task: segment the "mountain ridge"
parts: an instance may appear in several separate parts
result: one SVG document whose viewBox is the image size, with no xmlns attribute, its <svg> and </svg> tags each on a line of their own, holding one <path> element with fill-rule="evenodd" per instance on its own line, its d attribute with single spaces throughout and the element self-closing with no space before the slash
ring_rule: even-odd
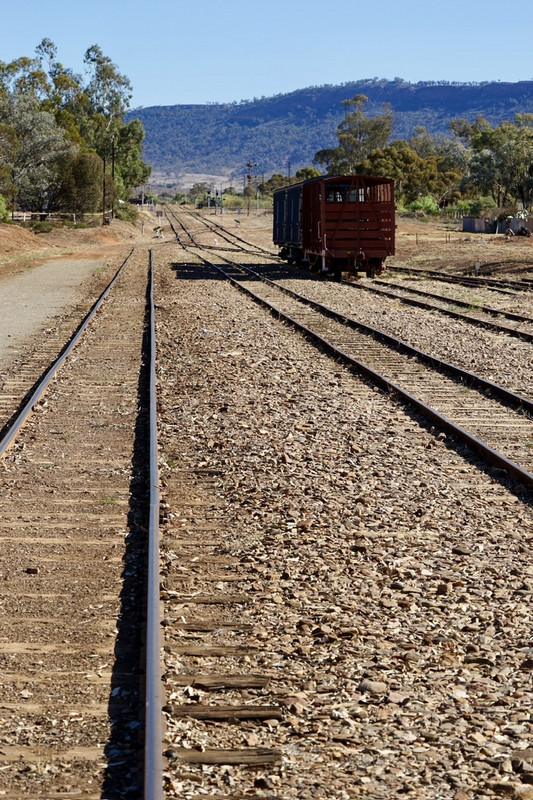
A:
<svg viewBox="0 0 533 800">
<path fill-rule="evenodd" d="M 493 125 L 514 117 L 515 113 L 533 113 L 533 81 L 468 83 L 420 82 L 413 84 L 398 78 L 393 80 L 363 79 L 336 85 L 311 86 L 288 93 L 236 102 L 144 107 L 130 110 L 126 119 L 141 119 L 146 131 L 144 157 L 153 167 L 153 182 L 179 185 L 186 176 L 210 175 L 229 182 L 240 180 L 246 172 L 246 161 L 253 162 L 255 172 L 265 174 L 294 172 L 299 168 L 311 165 L 316 151 L 337 145 L 336 128 L 347 112 L 341 102 L 362 93 L 369 99 L 364 111 L 371 117 L 382 112 L 383 103 L 388 103 L 394 115 L 393 139 L 409 138 L 417 127 L 424 127 L 432 135 L 450 136 L 449 122 L 461 116 L 472 122 L 480 114 Z"/>
</svg>

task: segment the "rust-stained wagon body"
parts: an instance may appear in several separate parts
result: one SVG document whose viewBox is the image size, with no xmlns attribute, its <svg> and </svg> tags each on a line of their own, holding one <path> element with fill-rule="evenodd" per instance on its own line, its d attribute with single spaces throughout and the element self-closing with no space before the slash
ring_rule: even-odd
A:
<svg viewBox="0 0 533 800">
<path fill-rule="evenodd" d="M 273 241 L 280 247 L 280 256 L 290 263 L 308 262 L 311 267 L 332 273 L 338 278 L 343 271 L 353 274 L 363 270 L 370 278 L 383 271 L 385 258 L 395 252 L 395 225 L 394 180 L 385 178 L 360 175 L 315 178 L 277 190 L 274 195 Z"/>
</svg>

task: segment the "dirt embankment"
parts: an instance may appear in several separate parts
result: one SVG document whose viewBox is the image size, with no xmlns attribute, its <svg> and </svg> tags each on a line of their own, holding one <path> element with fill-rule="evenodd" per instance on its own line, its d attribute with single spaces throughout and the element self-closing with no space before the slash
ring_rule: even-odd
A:
<svg viewBox="0 0 533 800">
<path fill-rule="evenodd" d="M 149 234 L 143 235 L 140 223 L 135 225 L 117 220 L 113 220 L 110 226 L 90 228 L 70 228 L 60 229 L 44 234 L 37 234 L 30 230 L 19 225 L 0 223 L 0 280 L 28 268 L 37 266 L 45 261 L 61 258 L 105 258 L 113 255 L 124 244 L 145 241 Z M 145 227 L 147 232 L 151 230 L 149 224 Z"/>
</svg>

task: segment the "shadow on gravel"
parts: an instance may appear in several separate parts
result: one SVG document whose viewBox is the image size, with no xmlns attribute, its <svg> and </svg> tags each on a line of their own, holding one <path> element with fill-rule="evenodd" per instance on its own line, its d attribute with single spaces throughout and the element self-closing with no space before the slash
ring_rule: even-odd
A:
<svg viewBox="0 0 533 800">
<path fill-rule="evenodd" d="M 308 280 L 314 282 L 328 279 L 318 273 L 314 273 L 307 269 L 273 263 L 267 264 L 247 263 L 241 262 L 243 267 L 253 270 L 261 276 L 274 280 Z M 179 280 L 192 280 L 225 279 L 216 269 L 203 264 L 182 263 L 172 263 L 171 268 Z M 223 269 L 228 269 L 230 265 L 222 264 Z M 257 280 L 257 278 L 250 276 L 249 280 Z M 217 257 L 213 256 L 213 260 Z"/>
<path fill-rule="evenodd" d="M 216 270 L 203 264 L 193 263 L 172 263 L 171 266 L 172 271 L 176 273 L 176 278 L 183 280 L 205 280 L 209 279 L 216 280 L 224 280 L 224 276 Z"/>
<path fill-rule="evenodd" d="M 150 353 L 148 311 L 145 315 L 145 327 L 142 346 L 142 362 L 137 391 L 137 415 L 130 487 L 130 502 L 123 563 L 120 617 L 117 621 L 117 636 L 108 711 L 111 728 L 111 734 L 105 750 L 107 765 L 102 797 L 111 800 L 136 799 L 142 795 L 143 775 L 143 756 L 144 700 L 143 691 L 145 670 L 143 649 L 146 593 L 146 567 L 148 538 L 149 488 L 149 382 Z"/>
</svg>

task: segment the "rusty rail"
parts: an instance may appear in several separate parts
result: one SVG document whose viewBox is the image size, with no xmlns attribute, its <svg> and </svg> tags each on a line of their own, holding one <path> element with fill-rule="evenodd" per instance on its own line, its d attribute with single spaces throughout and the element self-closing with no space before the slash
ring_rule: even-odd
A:
<svg viewBox="0 0 533 800">
<path fill-rule="evenodd" d="M 161 642 L 160 638 L 159 553 L 160 542 L 159 531 L 159 506 L 160 502 L 158 462 L 156 396 L 156 379 L 155 366 L 156 360 L 153 271 L 152 251 L 150 251 L 149 304 L 150 368 L 149 391 L 149 450 L 150 488 L 147 599 L 146 646 L 145 723 L 144 776 L 144 800 L 162 800 L 162 774 L 163 770 L 162 757 L 162 691 L 160 658 Z"/>
<path fill-rule="evenodd" d="M 30 416 L 34 407 L 39 401 L 51 382 L 81 339 L 83 335 L 122 272 L 134 251 L 133 248 L 108 285 L 101 294 L 88 313 L 65 349 L 50 367 L 18 414 L 13 424 L 5 435 L 0 441 L 0 459 L 16 438 L 19 432 Z"/>
</svg>

